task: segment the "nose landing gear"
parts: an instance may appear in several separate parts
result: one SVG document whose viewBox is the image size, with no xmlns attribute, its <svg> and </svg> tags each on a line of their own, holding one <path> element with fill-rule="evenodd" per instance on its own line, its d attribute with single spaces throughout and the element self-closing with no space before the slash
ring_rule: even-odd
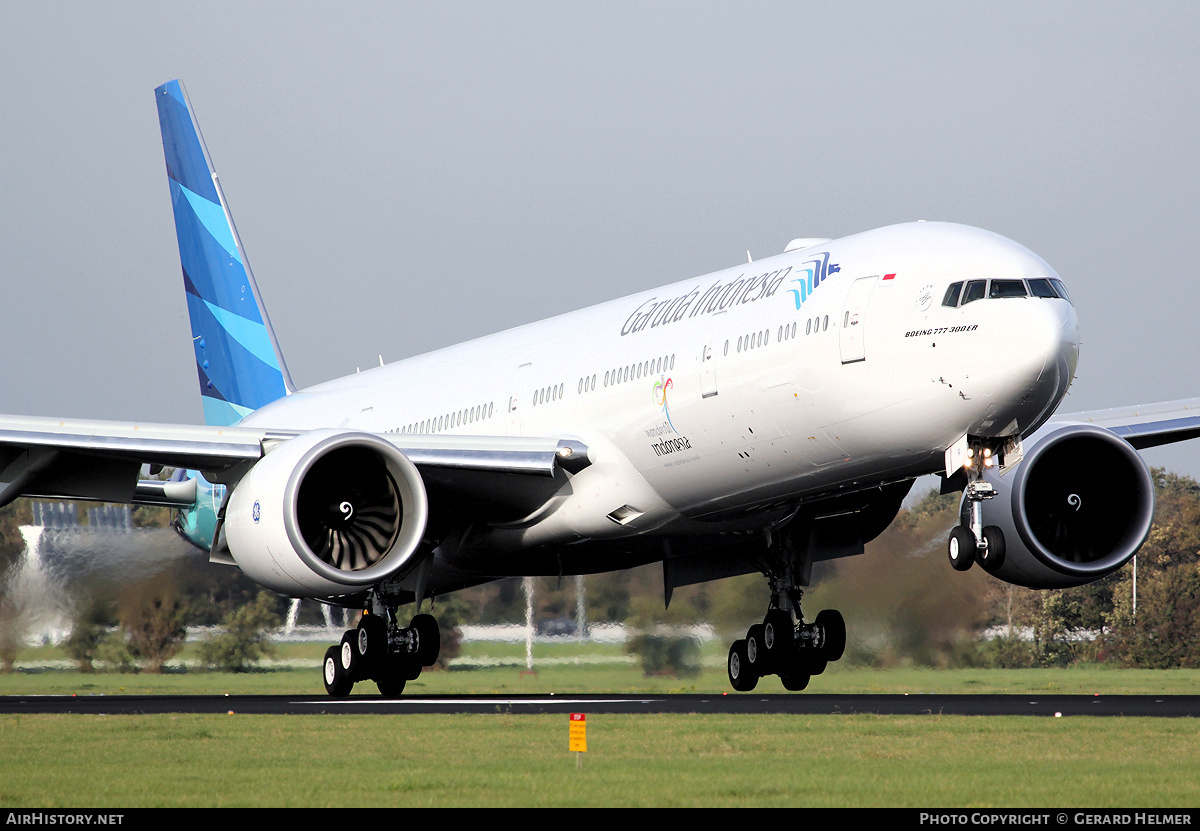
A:
<svg viewBox="0 0 1200 831">
<path fill-rule="evenodd" d="M 982 478 L 986 469 L 994 466 L 997 460 L 1002 458 L 1001 454 L 980 443 L 971 447 L 965 467 L 968 477 L 964 495 L 969 505 L 969 523 L 956 526 L 951 532 L 947 544 L 948 557 L 952 567 L 958 571 L 966 571 L 976 562 L 990 572 L 1002 566 L 1005 554 L 1005 541 L 1003 531 L 998 526 L 984 526 L 982 520 L 982 502 L 997 496 L 994 486 Z"/>
</svg>

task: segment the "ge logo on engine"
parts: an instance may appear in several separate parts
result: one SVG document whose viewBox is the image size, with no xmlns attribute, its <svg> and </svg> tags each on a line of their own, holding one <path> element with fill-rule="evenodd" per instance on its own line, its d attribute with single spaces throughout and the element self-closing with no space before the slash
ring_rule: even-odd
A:
<svg viewBox="0 0 1200 831">
<path fill-rule="evenodd" d="M 260 503 L 257 499 L 253 504 L 252 509 L 252 518 L 254 523 L 257 524 L 260 522 L 261 514 L 261 508 Z"/>
</svg>

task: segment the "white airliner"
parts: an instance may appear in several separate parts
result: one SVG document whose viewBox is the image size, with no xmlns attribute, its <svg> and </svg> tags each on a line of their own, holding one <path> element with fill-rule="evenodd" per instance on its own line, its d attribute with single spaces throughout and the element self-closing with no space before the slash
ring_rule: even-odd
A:
<svg viewBox="0 0 1200 831">
<path fill-rule="evenodd" d="M 294 389 L 182 87 L 176 80 L 156 89 L 206 424 L 202 427 L 0 416 L 0 504 L 21 495 L 174 505 L 181 534 L 274 591 L 364 610 L 361 622 L 326 654 L 323 671 L 329 694 L 342 695 L 367 678 L 391 696 L 438 658 L 437 623 L 426 613 L 400 625 L 399 606 L 512 575 L 574 575 L 662 561 L 668 602 L 674 587 L 756 571 L 766 575 L 772 596 L 763 619 L 730 647 L 728 671 L 734 689 L 748 690 L 769 673 L 796 691 L 843 653 L 846 629 L 840 613 L 826 609 L 805 623 L 800 601 L 814 561 L 857 554 L 892 521 L 916 477 L 939 472 L 946 490 L 963 490 L 962 519 L 948 540 L 949 560 L 959 570 L 978 563 L 999 579 L 1035 588 L 1073 586 L 1097 579 L 1124 565 L 1146 539 L 1154 508 L 1151 478 L 1136 449 L 1200 435 L 1197 400 L 1052 419 L 1074 376 L 1079 340 L 1075 310 L 1058 275 L 1032 251 L 993 233 L 961 225 L 917 221 L 837 239 L 798 239 L 780 254 L 300 390 Z M 138 479 L 146 464 L 179 469 L 169 482 Z"/>
</svg>

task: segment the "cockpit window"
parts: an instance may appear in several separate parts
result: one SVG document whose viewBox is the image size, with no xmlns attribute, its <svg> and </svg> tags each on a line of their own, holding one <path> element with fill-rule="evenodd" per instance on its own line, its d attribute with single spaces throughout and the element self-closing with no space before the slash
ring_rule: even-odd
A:
<svg viewBox="0 0 1200 831">
<path fill-rule="evenodd" d="M 963 283 L 961 281 L 953 283 L 948 287 L 941 305 L 953 308 L 957 307 Z"/>
<path fill-rule="evenodd" d="M 1059 296 L 1053 286 L 1049 279 L 1042 278 L 1028 279 L 1029 291 L 1034 297 L 1047 298 L 1056 298 Z"/>
<path fill-rule="evenodd" d="M 977 280 L 966 283 L 966 290 L 962 301 L 962 305 L 984 298 L 987 280 Z"/>
<path fill-rule="evenodd" d="M 968 303 L 984 298 L 997 299 L 1021 297 L 1060 298 L 1069 301 L 1065 286 L 1059 278 L 1031 278 L 1026 280 L 1014 279 L 974 280 L 964 283 L 960 281 L 949 285 L 944 296 L 942 305 L 948 307 L 964 306 Z"/>
<path fill-rule="evenodd" d="M 990 284 L 989 298 L 1003 298 L 1026 297 L 1027 293 L 1025 285 L 1022 280 L 992 280 Z"/>
</svg>

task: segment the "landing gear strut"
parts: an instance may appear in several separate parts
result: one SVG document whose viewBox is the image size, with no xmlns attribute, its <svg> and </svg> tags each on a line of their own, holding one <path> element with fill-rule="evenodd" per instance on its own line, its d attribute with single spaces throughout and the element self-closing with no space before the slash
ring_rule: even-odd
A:
<svg viewBox="0 0 1200 831">
<path fill-rule="evenodd" d="M 416 614 L 405 628 L 398 626 L 393 609 L 385 609 L 383 614 L 364 613 L 356 628 L 345 632 L 339 645 L 329 647 L 323 660 L 323 678 L 328 695 L 339 697 L 349 695 L 355 683 L 369 679 L 375 682 L 381 694 L 388 697 L 401 694 L 407 682 L 418 678 L 423 668 L 436 662 L 440 651 L 440 632 L 435 619 L 430 614 Z"/>
<path fill-rule="evenodd" d="M 767 577 L 771 592 L 771 600 L 763 621 L 750 626 L 745 637 L 731 644 L 727 664 L 728 676 L 733 689 L 744 692 L 753 690 L 761 677 L 777 674 L 788 691 L 804 690 L 812 676 L 822 673 L 829 662 L 841 659 L 846 646 L 846 628 L 842 615 L 836 610 L 822 610 L 812 623 L 804 623 L 800 602 L 803 593 L 799 586 L 808 585 L 811 566 L 811 550 L 798 551 L 791 536 L 782 535 L 769 543 L 762 568 Z"/>
<path fill-rule="evenodd" d="M 952 567 L 958 571 L 966 571 L 976 562 L 990 572 L 999 568 L 1003 564 L 1005 553 L 1005 540 L 1002 530 L 996 526 L 984 526 L 982 519 L 982 503 L 996 495 L 995 487 L 983 478 L 986 469 L 995 465 L 1000 455 L 981 441 L 970 446 L 966 468 L 968 479 L 964 494 L 966 503 L 962 518 L 963 523 L 951 530 L 947 546 L 948 557 Z"/>
</svg>

